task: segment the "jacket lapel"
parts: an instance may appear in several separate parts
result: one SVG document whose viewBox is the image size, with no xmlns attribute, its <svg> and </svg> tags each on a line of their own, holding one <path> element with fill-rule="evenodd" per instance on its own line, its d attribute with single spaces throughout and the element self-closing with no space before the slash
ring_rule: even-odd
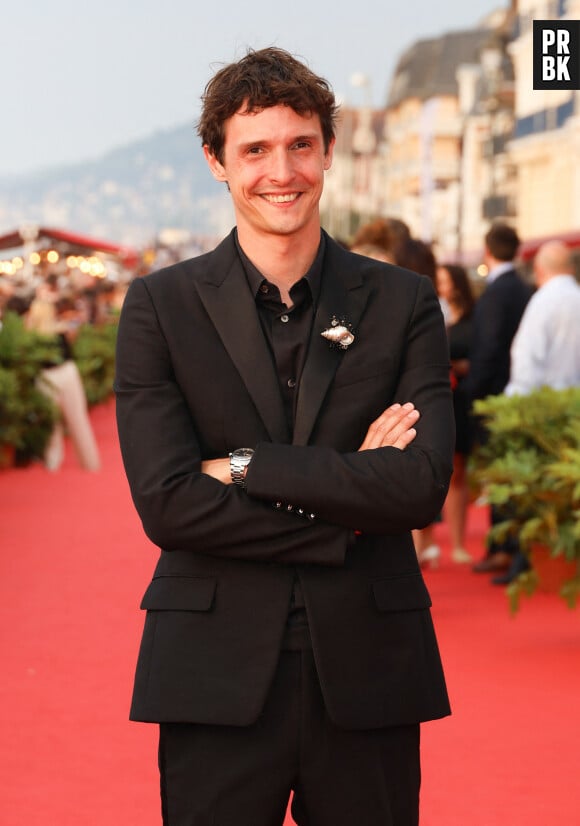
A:
<svg viewBox="0 0 580 826">
<path fill-rule="evenodd" d="M 222 242 L 208 258 L 208 266 L 205 279 L 197 284 L 200 297 L 229 355 L 239 372 L 272 441 L 289 442 L 289 432 L 274 364 L 261 327 L 255 303 L 236 249 L 232 234 Z"/>
<path fill-rule="evenodd" d="M 299 386 L 293 440 L 293 444 L 306 445 L 327 392 L 345 352 L 339 348 L 334 347 L 321 335 L 322 331 L 330 327 L 332 318 L 344 319 L 352 325 L 356 337 L 351 347 L 356 348 L 356 338 L 357 326 L 368 299 L 368 290 L 364 287 L 359 270 L 353 271 L 352 259 L 346 260 L 348 254 L 327 236 L 323 275 L 317 311 L 314 321 L 307 355 Z"/>
</svg>

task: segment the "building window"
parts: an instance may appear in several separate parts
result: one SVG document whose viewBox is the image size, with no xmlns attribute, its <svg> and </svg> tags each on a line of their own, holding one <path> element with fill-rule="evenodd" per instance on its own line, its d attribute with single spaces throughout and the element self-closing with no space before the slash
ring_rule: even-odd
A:
<svg viewBox="0 0 580 826">
<path fill-rule="evenodd" d="M 556 128 L 560 127 L 564 124 L 566 120 L 574 115 L 575 105 L 575 98 L 572 96 L 567 102 L 557 107 L 556 114 Z"/>
<path fill-rule="evenodd" d="M 559 128 L 563 126 L 568 119 L 574 115 L 575 103 L 573 95 L 568 101 L 561 105 L 547 110 L 542 110 L 533 114 L 517 120 L 514 132 L 514 138 L 517 139 Z"/>
</svg>

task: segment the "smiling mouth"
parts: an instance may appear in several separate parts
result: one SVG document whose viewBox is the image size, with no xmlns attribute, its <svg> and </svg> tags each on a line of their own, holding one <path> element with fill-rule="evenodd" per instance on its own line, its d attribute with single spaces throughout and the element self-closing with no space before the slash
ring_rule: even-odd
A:
<svg viewBox="0 0 580 826">
<path fill-rule="evenodd" d="M 296 200 L 300 195 L 300 193 L 290 193 L 292 194 L 276 195 L 264 194 L 262 197 L 270 203 L 277 204 L 290 203 Z"/>
</svg>

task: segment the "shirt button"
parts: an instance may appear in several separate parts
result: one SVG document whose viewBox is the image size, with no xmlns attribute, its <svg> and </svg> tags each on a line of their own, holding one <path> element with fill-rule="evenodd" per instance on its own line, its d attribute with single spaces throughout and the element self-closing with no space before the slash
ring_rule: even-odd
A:
<svg viewBox="0 0 580 826">
<path fill-rule="evenodd" d="M 295 380 L 291 378 L 287 382 L 287 386 L 292 389 L 296 386 L 296 380 Z"/>
<path fill-rule="evenodd" d="M 268 285 L 264 283 L 259 288 L 261 293 L 265 294 L 269 293 L 269 287 Z"/>
<path fill-rule="evenodd" d="M 289 321 L 289 316 L 286 314 L 284 314 L 280 316 L 280 318 L 281 322 L 286 323 Z"/>
</svg>

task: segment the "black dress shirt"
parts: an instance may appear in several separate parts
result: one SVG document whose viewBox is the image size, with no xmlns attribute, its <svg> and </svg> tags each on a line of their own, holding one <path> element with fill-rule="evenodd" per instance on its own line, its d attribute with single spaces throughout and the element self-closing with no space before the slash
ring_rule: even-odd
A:
<svg viewBox="0 0 580 826">
<path fill-rule="evenodd" d="M 278 287 L 267 280 L 247 257 L 240 246 L 236 236 L 238 251 L 252 292 L 263 331 L 275 363 L 290 433 L 294 428 L 297 392 L 312 330 L 322 279 L 325 243 L 322 235 L 316 257 L 308 272 L 293 285 L 289 292 L 292 304 L 289 308 L 282 300 Z M 299 579 L 296 574 L 283 646 L 286 649 L 302 649 L 311 647 L 305 604 Z"/>
</svg>

